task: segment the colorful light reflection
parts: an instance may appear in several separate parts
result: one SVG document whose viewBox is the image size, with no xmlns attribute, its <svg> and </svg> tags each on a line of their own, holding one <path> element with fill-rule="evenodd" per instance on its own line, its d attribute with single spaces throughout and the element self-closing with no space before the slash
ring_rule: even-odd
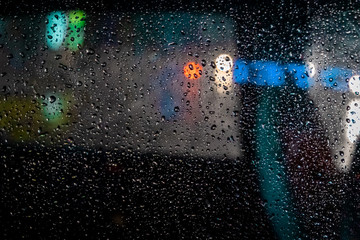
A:
<svg viewBox="0 0 360 240">
<path fill-rule="evenodd" d="M 240 84 L 244 84 L 249 82 L 249 67 L 247 63 L 243 60 L 242 59 L 238 59 L 235 63 L 234 69 L 233 72 L 233 76 L 234 82 Z"/>
<path fill-rule="evenodd" d="M 47 17 L 46 35 L 45 37 L 47 45 L 51 50 L 59 50 L 65 39 L 67 30 L 68 20 L 65 12 L 57 11 L 49 14 Z"/>
<path fill-rule="evenodd" d="M 360 91 L 360 76 L 358 75 L 354 75 L 356 76 L 352 76 L 349 81 L 349 88 L 354 94 L 359 95 Z"/>
<path fill-rule="evenodd" d="M 336 91 L 339 91 L 344 92 L 348 91 L 348 85 L 345 79 L 349 79 L 352 75 L 352 71 L 350 69 L 346 69 L 335 67 L 329 67 L 328 69 L 322 70 L 320 74 L 320 78 L 324 86 L 328 87 Z"/>
<path fill-rule="evenodd" d="M 217 57 L 215 62 L 216 64 L 217 69 L 224 72 L 231 70 L 233 66 L 233 61 L 231 57 L 229 55 L 225 54 L 222 54 Z"/>
<path fill-rule="evenodd" d="M 68 107 L 64 98 L 56 95 L 48 94 L 43 101 L 42 99 L 41 102 L 43 118 L 47 120 L 49 124 L 52 124 L 57 125 L 63 123 L 65 115 L 64 111 L 65 113 Z"/>
<path fill-rule="evenodd" d="M 347 127 L 347 134 L 348 138 L 351 143 L 355 143 L 358 138 L 360 134 L 360 101 L 358 100 L 354 100 L 349 104 L 349 108 L 346 119 L 347 119 L 348 126 Z"/>
<path fill-rule="evenodd" d="M 288 64 L 287 67 L 288 71 L 294 78 L 296 86 L 303 89 L 307 89 L 312 86 L 313 86 L 312 78 L 314 75 L 313 70 L 314 72 L 314 68 L 310 66 L 307 66 L 299 64 Z"/>
<path fill-rule="evenodd" d="M 47 17 L 46 36 L 45 34 L 46 43 L 49 49 L 57 51 L 62 47 L 60 46 L 65 46 L 74 51 L 79 49 L 79 47 L 83 46 L 84 38 L 85 16 L 86 18 L 85 12 L 80 10 L 75 11 L 69 11 L 68 13 L 60 11 L 51 12 Z"/>
<path fill-rule="evenodd" d="M 84 11 L 78 10 L 76 11 L 70 11 L 69 14 L 69 21 L 68 36 L 66 42 L 67 48 L 68 46 L 70 50 L 77 50 L 80 48 L 79 47 L 83 46 L 84 38 L 84 34 L 85 20 L 86 16 Z"/>
<path fill-rule="evenodd" d="M 199 79 L 201 77 L 203 70 L 202 66 L 194 62 L 188 62 L 184 67 L 184 74 L 187 78 L 192 80 L 197 79 Z"/>
<path fill-rule="evenodd" d="M 216 66 L 215 73 L 215 82 L 217 86 L 217 91 L 220 93 L 225 93 L 232 89 L 233 79 L 233 70 L 232 72 L 233 65 L 233 61 L 231 57 L 226 54 L 222 54 L 217 57 L 215 62 Z"/>
<path fill-rule="evenodd" d="M 252 80 L 256 85 L 263 86 L 280 86 L 285 84 L 285 74 L 283 66 L 275 62 L 270 61 L 264 62 L 266 61 L 254 61 L 250 66 L 250 70 L 252 78 Z"/>
</svg>

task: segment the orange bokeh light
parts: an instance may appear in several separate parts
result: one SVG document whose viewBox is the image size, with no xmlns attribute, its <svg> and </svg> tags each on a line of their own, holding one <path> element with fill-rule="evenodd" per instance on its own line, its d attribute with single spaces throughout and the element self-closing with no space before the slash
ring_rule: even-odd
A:
<svg viewBox="0 0 360 240">
<path fill-rule="evenodd" d="M 201 77 L 203 70 L 202 66 L 193 62 L 188 62 L 184 67 L 184 75 L 189 79 L 199 79 Z"/>
</svg>

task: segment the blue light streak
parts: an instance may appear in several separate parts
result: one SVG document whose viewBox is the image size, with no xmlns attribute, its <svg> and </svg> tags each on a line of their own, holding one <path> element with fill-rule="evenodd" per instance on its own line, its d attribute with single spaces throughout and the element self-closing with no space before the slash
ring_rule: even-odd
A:
<svg viewBox="0 0 360 240">
<path fill-rule="evenodd" d="M 352 70 L 348 69 L 339 68 L 335 67 L 331 67 L 321 71 L 320 74 L 320 79 L 322 83 L 325 87 L 328 87 L 336 91 L 344 92 L 349 91 L 348 82 L 347 82 L 350 78 L 352 75 Z"/>
<path fill-rule="evenodd" d="M 287 65 L 287 69 L 289 74 L 293 76 L 295 81 L 295 85 L 302 89 L 307 89 L 312 86 L 313 86 L 313 80 L 309 75 L 308 69 L 307 69 L 305 65 L 304 65 L 292 63 Z"/>
<path fill-rule="evenodd" d="M 274 86 L 272 87 L 280 86 L 285 84 L 285 76 L 284 67 L 277 63 L 272 61 L 253 61 L 250 65 L 250 69 L 251 81 L 257 85 L 262 86 Z"/>
</svg>

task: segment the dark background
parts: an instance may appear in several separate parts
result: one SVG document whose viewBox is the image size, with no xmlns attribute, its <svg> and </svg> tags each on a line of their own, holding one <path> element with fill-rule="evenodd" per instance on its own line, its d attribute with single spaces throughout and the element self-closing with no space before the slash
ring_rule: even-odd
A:
<svg viewBox="0 0 360 240">
<path fill-rule="evenodd" d="M 248 106 L 242 109 L 245 147 L 248 151 L 246 157 L 240 161 L 227 159 L 223 161 L 203 159 L 145 155 L 129 152 L 124 153 L 99 149 L 89 151 L 70 146 L 62 148 L 47 148 L 39 146 L 30 146 L 10 145 L 1 141 L 1 164 L 2 200 L 1 223 L 2 239 L 73 239 L 123 239 L 168 239 L 197 237 L 201 239 L 276 239 L 261 202 L 257 176 L 251 164 L 254 157 L 253 137 L 254 112 L 257 102 L 251 100 L 262 91 L 251 86 L 243 89 L 243 102 Z M 113 12 L 155 12 L 168 11 L 221 12 L 236 19 L 238 32 L 238 55 L 244 58 L 283 61 L 302 61 L 301 53 L 307 41 L 307 25 L 316 12 L 328 9 L 350 9 L 358 6 L 358 1 L 266 1 L 141 1 L 101 1 L 93 3 L 86 1 L 16 1 L 1 1 L 0 13 L 4 16 L 34 15 L 51 11 L 81 8 L 88 12 L 102 13 Z M 244 34 L 245 29 L 253 29 L 248 34 Z"/>
</svg>

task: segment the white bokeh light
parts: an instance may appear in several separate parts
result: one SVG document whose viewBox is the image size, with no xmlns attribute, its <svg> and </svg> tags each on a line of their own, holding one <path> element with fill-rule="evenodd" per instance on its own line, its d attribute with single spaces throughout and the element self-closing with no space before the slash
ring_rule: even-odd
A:
<svg viewBox="0 0 360 240">
<path fill-rule="evenodd" d="M 351 77 L 349 81 L 349 88 L 354 94 L 359 95 L 360 89 L 360 77 L 359 75 L 355 75 Z"/>
<path fill-rule="evenodd" d="M 311 76 L 311 78 L 315 76 L 316 71 L 315 66 L 313 63 L 308 63 L 306 66 L 309 76 L 310 78 Z"/>
<path fill-rule="evenodd" d="M 353 100 L 349 105 L 349 109 L 347 113 L 346 119 L 347 125 L 347 135 L 350 142 L 353 143 L 355 142 L 360 134 L 360 101 L 358 100 Z"/>
<path fill-rule="evenodd" d="M 220 54 L 216 59 L 216 66 L 220 71 L 224 71 L 225 72 L 231 70 L 233 66 L 233 61 L 231 57 L 229 55 L 225 54 Z"/>
<path fill-rule="evenodd" d="M 216 64 L 216 68 L 214 72 L 215 82 L 215 83 L 217 87 L 217 92 L 221 94 L 225 94 L 232 89 L 233 73 L 232 69 L 233 67 L 233 61 L 231 57 L 229 55 L 225 54 L 221 54 L 216 58 L 215 62 Z"/>
</svg>

